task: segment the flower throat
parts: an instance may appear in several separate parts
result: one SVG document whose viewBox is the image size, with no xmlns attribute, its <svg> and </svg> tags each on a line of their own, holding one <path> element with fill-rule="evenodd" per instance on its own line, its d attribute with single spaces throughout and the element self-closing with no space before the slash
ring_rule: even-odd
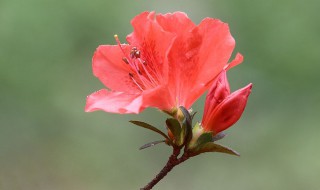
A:
<svg viewBox="0 0 320 190">
<path fill-rule="evenodd" d="M 118 35 L 114 35 L 114 37 L 116 41 L 124 56 L 122 57 L 122 61 L 129 66 L 132 72 L 127 73 L 131 79 L 137 86 L 141 91 L 148 89 L 154 88 L 159 85 L 159 73 L 158 69 L 154 64 L 150 64 L 151 62 L 144 61 L 141 57 L 141 51 L 136 47 L 132 47 L 128 56 L 122 46 L 118 37 Z"/>
</svg>

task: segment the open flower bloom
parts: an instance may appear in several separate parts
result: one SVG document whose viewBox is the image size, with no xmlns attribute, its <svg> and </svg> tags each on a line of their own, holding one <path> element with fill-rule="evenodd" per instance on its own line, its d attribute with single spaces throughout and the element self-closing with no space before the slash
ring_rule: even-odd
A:
<svg viewBox="0 0 320 190">
<path fill-rule="evenodd" d="M 194 102 L 209 88 L 213 81 L 223 69 L 228 69 L 242 62 L 242 56 L 238 53 L 235 58 L 229 65 L 228 62 L 235 46 L 235 42 L 229 31 L 228 25 L 216 19 L 206 18 L 197 26 L 189 19 L 185 13 L 179 12 L 164 14 L 156 14 L 153 12 L 143 12 L 131 21 L 134 29 L 132 33 L 127 36 L 128 44 L 121 44 L 117 36 L 115 36 L 118 45 L 102 45 L 98 47 L 93 57 L 93 72 L 108 89 L 102 89 L 88 96 L 85 111 L 103 110 L 107 112 L 120 113 L 138 113 L 147 107 L 155 107 L 165 111 L 170 112 L 175 108 L 182 106 L 189 109 Z"/>
<path fill-rule="evenodd" d="M 242 114 L 245 108 L 249 95 L 251 91 L 252 85 L 251 83 L 244 87 L 230 94 L 230 89 L 225 70 L 223 70 L 220 75 L 213 84 L 208 93 L 206 98 L 205 105 L 204 113 L 201 125 L 202 125 L 204 131 L 211 131 L 215 135 L 224 130 L 228 128 L 238 121 Z"/>
</svg>

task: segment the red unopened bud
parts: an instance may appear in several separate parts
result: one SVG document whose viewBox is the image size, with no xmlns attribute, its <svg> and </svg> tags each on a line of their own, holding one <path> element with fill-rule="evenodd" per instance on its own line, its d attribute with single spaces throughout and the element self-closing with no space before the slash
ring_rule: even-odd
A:
<svg viewBox="0 0 320 190">
<path fill-rule="evenodd" d="M 234 92 L 230 95 L 229 86 L 225 70 L 220 75 L 218 80 L 213 84 L 213 88 L 211 88 L 206 98 L 204 114 L 202 121 L 202 125 L 205 131 L 212 131 L 216 134 L 228 128 L 238 121 L 242 114 L 245 108 L 250 91 L 251 93 L 252 84 L 250 84 L 245 87 Z"/>
</svg>

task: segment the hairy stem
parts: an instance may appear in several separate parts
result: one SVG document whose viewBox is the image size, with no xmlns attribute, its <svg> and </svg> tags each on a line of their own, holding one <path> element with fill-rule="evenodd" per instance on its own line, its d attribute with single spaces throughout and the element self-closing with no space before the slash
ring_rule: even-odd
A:
<svg viewBox="0 0 320 190">
<path fill-rule="evenodd" d="M 162 179 L 176 166 L 188 159 L 191 157 L 185 152 L 180 158 L 178 158 L 181 149 L 177 147 L 175 147 L 174 146 L 172 155 L 170 156 L 168 161 L 162 170 L 157 174 L 155 178 L 150 181 L 146 186 L 140 189 L 141 190 L 149 190 L 151 189 Z"/>
</svg>

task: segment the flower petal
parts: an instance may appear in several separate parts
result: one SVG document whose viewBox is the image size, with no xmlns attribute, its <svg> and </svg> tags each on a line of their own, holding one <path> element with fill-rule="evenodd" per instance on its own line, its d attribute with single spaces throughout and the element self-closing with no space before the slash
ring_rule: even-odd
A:
<svg viewBox="0 0 320 190">
<path fill-rule="evenodd" d="M 202 124 L 206 131 L 207 130 L 212 131 L 216 134 L 228 128 L 239 120 L 245 108 L 249 94 L 250 94 L 252 86 L 252 84 L 250 84 L 245 87 L 236 91 L 227 97 L 224 101 L 220 103 L 210 115 L 209 115 L 205 117 L 209 117 L 207 122 Z"/>
<path fill-rule="evenodd" d="M 198 56 L 202 41 L 201 37 L 199 35 L 195 35 L 189 31 L 184 31 L 184 33 L 179 35 L 175 40 L 171 47 L 169 54 L 168 52 L 169 72 L 169 88 L 177 101 L 177 107 L 181 106 L 181 105 L 189 109 L 191 105 L 186 103 L 187 99 L 195 96 L 190 92 L 193 90 L 193 86 L 198 83 L 197 78 L 201 73 L 199 73 L 199 64 Z M 196 98 L 193 98 L 194 102 Z"/>
<path fill-rule="evenodd" d="M 122 59 L 124 55 L 119 46 L 107 45 L 100 45 L 97 49 L 94 55 L 92 60 L 93 72 L 96 77 L 98 77 L 103 84 L 110 89 L 114 91 L 119 91 L 131 93 L 140 92 L 140 90 L 136 84 L 132 80 L 129 75 L 130 71 L 131 72 L 130 68 Z M 125 51 L 130 49 L 130 45 L 122 45 L 122 47 Z"/>
<path fill-rule="evenodd" d="M 217 19 L 206 18 L 196 27 L 190 31 L 186 31 L 175 40 L 169 53 L 168 58 L 170 65 L 170 73 L 172 73 L 170 81 L 176 81 L 171 83 L 176 85 L 177 92 L 175 93 L 180 101 L 179 103 L 185 105 L 187 108 L 193 104 L 195 100 L 199 98 L 204 91 L 211 85 L 214 79 L 221 72 L 228 61 L 231 55 L 235 45 L 235 42 L 229 31 L 228 25 Z"/>
<path fill-rule="evenodd" d="M 102 89 L 98 91 L 93 93 L 87 97 L 87 100 L 85 110 L 86 112 L 90 112 L 98 110 L 102 110 L 107 112 L 124 114 L 125 113 L 140 113 L 145 107 L 142 102 L 142 98 L 141 94 L 129 94 L 122 92 L 112 92 L 105 89 Z"/>
<path fill-rule="evenodd" d="M 201 48 L 199 49 L 197 65 L 199 67 L 196 72 L 200 73 L 194 81 L 198 81 L 197 82 L 190 91 L 193 96 L 190 96 L 186 102 L 186 104 L 190 105 L 194 103 L 194 101 L 200 97 L 202 93 L 195 93 L 198 92 L 203 92 L 205 91 L 204 87 L 210 85 L 214 79 L 222 70 L 227 63 L 231 55 L 235 45 L 235 41 L 231 35 L 227 24 L 222 22 L 219 19 L 205 18 L 193 32 L 196 37 L 197 33 L 202 40 Z"/>
<path fill-rule="evenodd" d="M 167 51 L 169 50 L 175 36 L 174 34 L 164 31 L 161 27 L 155 20 L 155 12 L 144 12 L 132 19 L 131 23 L 134 29 L 132 33 L 127 36 L 127 40 L 132 46 L 136 46 L 138 49 L 142 50 L 142 55 L 141 55 L 144 59 L 150 61 L 147 64 L 153 65 L 153 67 L 158 68 L 159 75 L 161 75 L 163 79 L 163 82 L 167 82 L 168 69 L 167 58 Z"/>
<path fill-rule="evenodd" d="M 156 16 L 156 20 L 163 29 L 164 30 L 172 33 L 179 34 L 183 33 L 184 32 L 189 31 L 196 26 L 195 25 L 188 17 L 187 14 L 186 14 L 182 12 L 175 12 L 173 13 L 169 13 L 162 15 L 163 14 L 159 14 Z"/>
<path fill-rule="evenodd" d="M 201 35 L 202 39 L 202 43 L 199 56 L 199 62 L 201 66 L 201 71 L 200 69 L 201 74 L 197 80 L 201 81 L 205 83 L 211 80 L 219 73 L 228 62 L 235 46 L 235 39 L 231 36 L 228 25 L 217 19 L 205 18 L 199 25 L 195 30 Z"/>
<path fill-rule="evenodd" d="M 155 107 L 161 110 L 166 111 L 171 111 L 171 110 L 175 105 L 175 101 L 172 97 L 169 91 L 166 87 L 160 86 L 153 89 L 148 90 L 143 92 L 142 97 L 143 95 L 143 105 L 146 107 Z"/>
<path fill-rule="evenodd" d="M 87 97 L 87 101 L 85 109 L 86 112 L 90 112 L 98 110 L 102 110 L 108 112 L 125 114 L 123 113 L 139 113 L 147 107 L 155 107 L 159 109 L 169 111 L 173 107 L 171 97 L 166 88 L 160 86 L 151 90 L 143 91 L 142 93 L 130 94 L 122 92 L 117 92 L 109 91 L 105 89 L 102 89 L 98 91 L 93 93 Z"/>
<path fill-rule="evenodd" d="M 233 59 L 229 64 L 225 66 L 225 70 L 228 70 L 234 67 L 243 62 L 243 56 L 239 53 L 237 53 L 235 59 L 234 57 L 234 61 Z"/>
<path fill-rule="evenodd" d="M 220 103 L 230 94 L 230 89 L 229 84 L 225 70 L 224 69 L 216 79 L 213 84 L 210 88 L 208 93 L 206 97 L 205 104 L 204 113 L 203 117 L 205 120 L 210 118 L 207 115 L 211 113 L 217 106 Z M 202 121 L 205 123 L 206 123 L 206 121 Z"/>
</svg>

